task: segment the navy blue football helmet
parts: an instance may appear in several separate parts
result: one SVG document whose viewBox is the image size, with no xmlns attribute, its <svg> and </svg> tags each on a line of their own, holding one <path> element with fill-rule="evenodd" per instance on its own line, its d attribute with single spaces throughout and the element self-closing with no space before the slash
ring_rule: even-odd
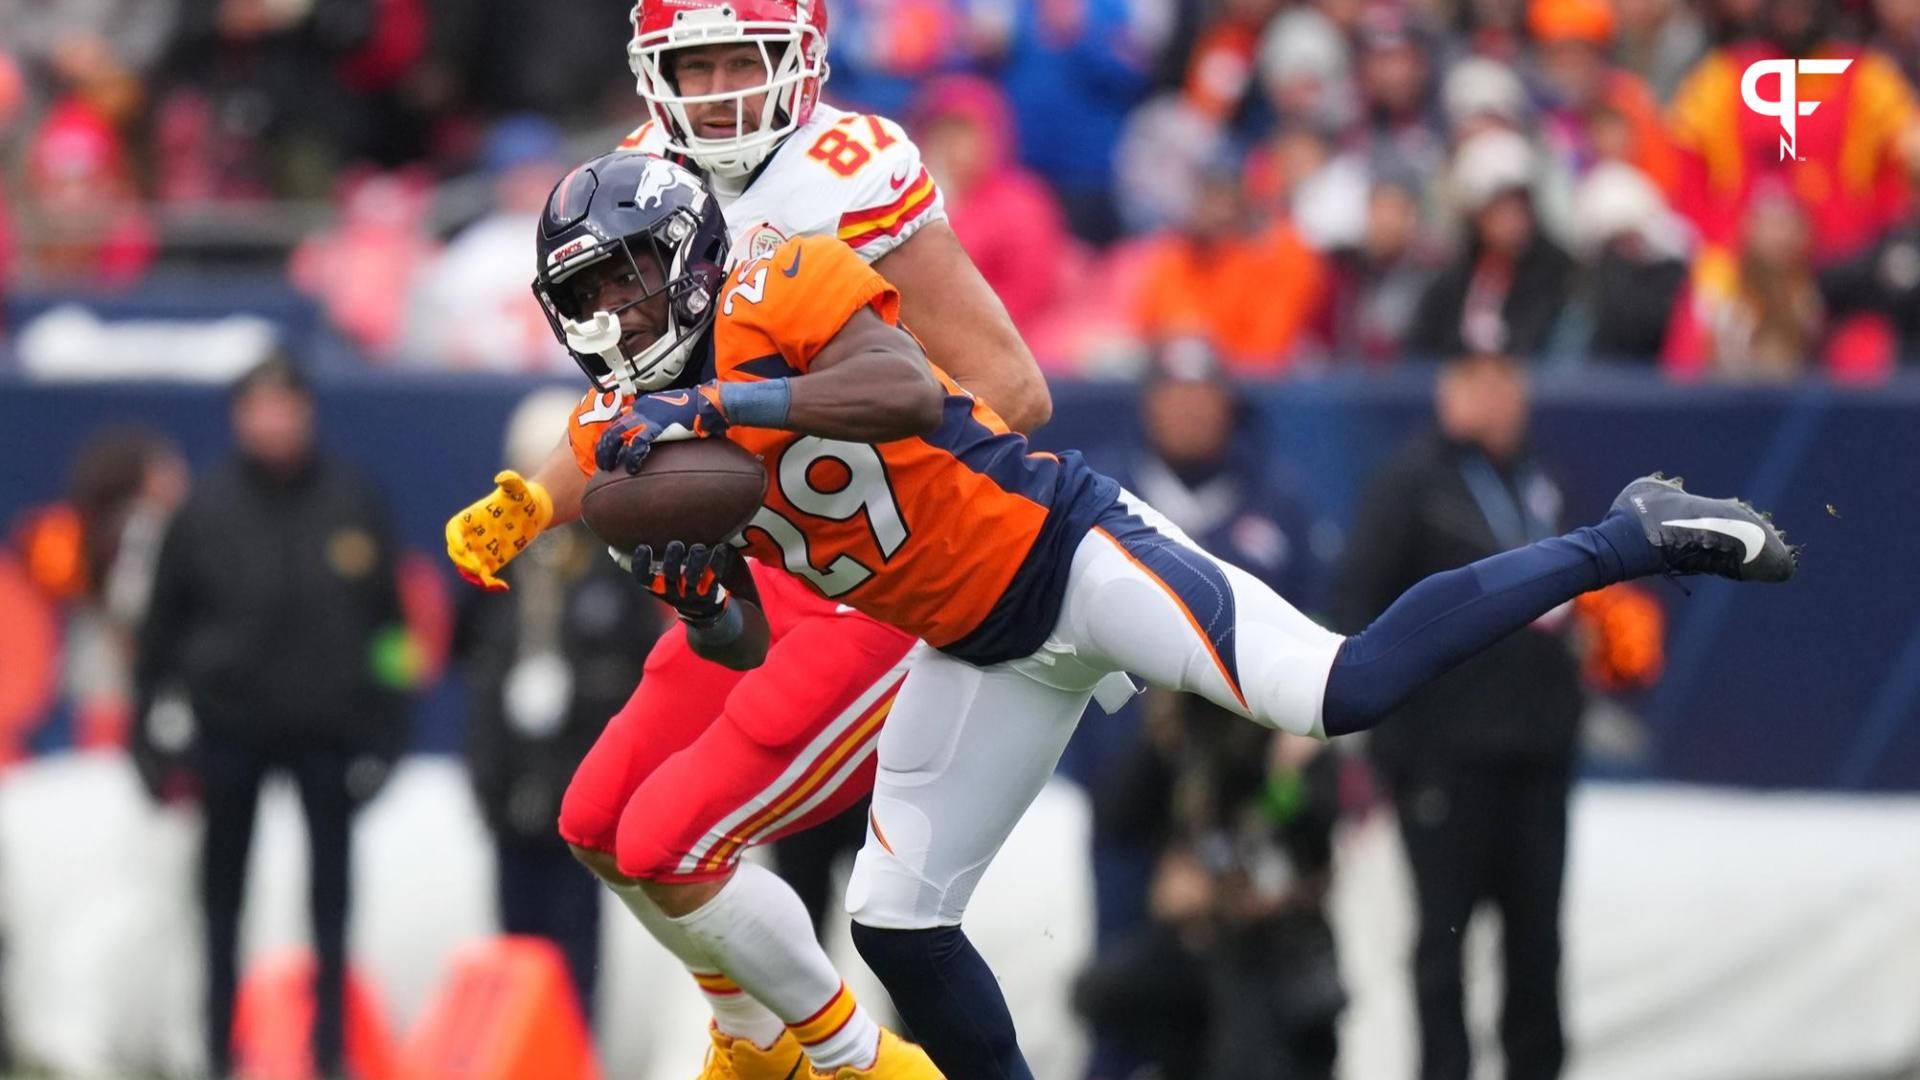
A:
<svg viewBox="0 0 1920 1080">
<path fill-rule="evenodd" d="M 645 393 L 673 385 L 714 317 L 716 297 L 725 279 L 729 240 L 719 205 L 698 175 L 664 158 L 637 152 L 618 152 L 599 157 L 572 170 L 551 192 L 540 221 L 537 246 L 538 266 L 533 288 L 555 334 L 598 389 Z M 622 347 L 621 312 L 665 293 L 667 324 L 664 334 L 632 351 Z M 624 269 L 646 284 L 644 295 L 609 310 L 599 307 L 597 280 Z M 583 273 L 610 260 L 621 260 L 624 265 Z"/>
</svg>

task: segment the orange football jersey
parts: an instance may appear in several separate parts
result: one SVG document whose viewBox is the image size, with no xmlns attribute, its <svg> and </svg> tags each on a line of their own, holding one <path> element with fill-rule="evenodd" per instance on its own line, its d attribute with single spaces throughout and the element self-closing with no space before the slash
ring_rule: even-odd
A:
<svg viewBox="0 0 1920 1080">
<path fill-rule="evenodd" d="M 819 593 L 975 662 L 988 663 L 1030 654 L 1052 626 L 1074 544 L 1117 496 L 1118 485 L 1087 468 L 1077 456 L 1036 453 L 989 408 L 934 368 L 947 393 L 942 424 L 926 436 L 878 444 L 855 443 L 773 429 L 733 427 L 725 435 L 760 457 L 769 475 L 768 495 L 740 541 L 749 555 L 795 574 Z M 864 307 L 897 325 L 898 292 L 842 242 L 828 237 L 802 237 L 732 271 L 720 294 L 707 376 L 727 383 L 805 375 L 822 348 Z M 599 434 L 625 407 L 617 394 L 589 394 L 575 411 L 571 444 L 582 468 L 591 473 Z"/>
</svg>

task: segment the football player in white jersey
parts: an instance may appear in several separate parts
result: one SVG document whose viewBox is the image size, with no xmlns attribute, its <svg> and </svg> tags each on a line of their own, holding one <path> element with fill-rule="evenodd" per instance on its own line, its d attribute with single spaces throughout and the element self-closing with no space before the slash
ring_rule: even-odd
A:
<svg viewBox="0 0 1920 1080">
<path fill-rule="evenodd" d="M 705 173 L 728 221 L 736 262 L 759 258 L 791 236 L 837 235 L 877 269 L 902 295 L 902 317 L 943 370 L 990 403 L 1012 428 L 1026 434 L 1045 422 L 1052 409 L 1044 379 L 1000 301 L 962 248 L 946 218 L 943 200 L 910 136 L 890 118 L 842 111 L 818 100 L 828 74 L 826 0 L 641 0 L 634 10 L 635 33 L 628 57 L 652 116 L 620 145 L 678 159 Z"/>
<path fill-rule="evenodd" d="M 628 54 L 650 116 L 620 147 L 670 157 L 705 174 L 725 214 L 734 261 L 760 257 L 795 235 L 837 236 L 875 266 L 900 291 L 902 316 L 938 363 L 960 384 L 991 403 L 1011 427 L 1026 433 L 1044 422 L 1052 408 L 1044 380 L 1001 303 L 964 252 L 946 219 L 941 195 L 905 130 L 887 118 L 838 110 L 818 100 L 828 73 L 825 0 L 639 0 Z M 671 664 L 654 657 L 636 700 L 612 724 L 570 789 L 560 828 L 582 859 L 694 974 L 715 1010 L 714 1049 L 702 1077 L 783 1080 L 801 1050 L 821 1076 L 922 1077 L 932 1071 L 917 1049 L 885 1035 L 874 1057 L 874 1027 L 836 979 L 818 944 L 800 936 L 805 910 L 785 883 L 735 856 L 720 876 L 682 877 L 647 866 L 634 851 L 660 846 L 610 838 L 612 816 L 637 783 L 661 784 L 666 768 L 644 778 L 631 768 L 612 791 L 587 774 L 620 775 L 595 759 L 625 759 L 615 735 L 644 740 L 646 687 L 715 681 L 706 664 L 681 649 Z M 563 441 L 533 478 L 501 473 L 495 492 L 448 522 L 449 555 L 470 579 L 489 588 L 504 587 L 493 575 L 551 521 L 575 516 L 586 480 Z M 633 356 L 618 341 L 593 339 L 586 324 L 571 324 L 569 346 L 605 361 L 611 382 L 627 393 L 658 388 L 688 361 L 671 340 Z M 782 659 L 777 642 L 769 662 L 747 680 L 778 679 L 778 669 L 837 670 L 821 652 Z M 793 745 L 833 731 L 834 715 L 789 717 Z M 873 665 L 873 699 L 890 704 L 900 666 L 884 657 Z M 855 652 L 863 616 L 841 611 L 842 629 L 830 635 Z M 861 795 L 871 784 L 871 761 L 843 785 L 859 785 Z M 790 622 L 834 614 L 810 610 L 794 600 Z M 763 602 L 778 607 L 792 590 L 761 588 Z M 516 522 L 504 538 L 482 527 L 488 522 Z M 722 806 L 727 792 L 685 792 Z M 877 741 L 877 722 L 859 745 L 865 756 Z M 690 770 L 710 779 L 726 769 Z M 755 575 L 785 575 L 763 566 Z"/>
</svg>

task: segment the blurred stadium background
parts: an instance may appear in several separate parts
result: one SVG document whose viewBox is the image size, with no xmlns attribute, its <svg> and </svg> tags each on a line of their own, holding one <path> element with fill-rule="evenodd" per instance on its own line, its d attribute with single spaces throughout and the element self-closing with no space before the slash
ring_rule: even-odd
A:
<svg viewBox="0 0 1920 1080">
<path fill-rule="evenodd" d="M 1555 468 L 1570 522 L 1598 517 L 1625 479 L 1661 467 L 1773 508 L 1809 555 L 1785 590 L 1650 587 L 1631 627 L 1589 625 L 1573 639 L 1587 681 L 1565 892 L 1567 1075 L 1592 1080 L 1815 1080 L 1920 1076 L 1920 568 L 1906 558 L 1920 523 L 1906 471 L 1920 458 L 1919 4 L 1898 0 L 833 0 L 829 101 L 899 117 L 922 145 L 960 237 L 1006 303 L 1052 380 L 1056 416 L 1036 441 L 1124 471 L 1146 451 L 1142 391 L 1168 341 L 1204 340 L 1245 408 L 1237 457 L 1308 517 L 1292 540 L 1296 603 L 1323 613 L 1369 477 L 1430 420 L 1435 359 L 1466 351 L 1506 350 L 1532 369 L 1534 449 Z M 469 705 L 450 649 L 463 589 L 441 557 L 441 526 L 497 469 L 510 414 L 530 391 L 580 381 L 527 292 L 533 209 L 568 163 L 610 147 L 643 118 L 623 58 L 628 0 L 0 0 L 0 848 L 0 1009 L 10 1067 L 41 1077 L 195 1076 L 201 1060 L 194 810 L 153 807 L 126 761 L 125 636 L 103 582 L 100 530 L 124 527 L 77 465 L 117 431 L 156 434 L 196 473 L 228 453 L 226 382 L 268 356 L 289 356 L 313 377 L 326 448 L 364 468 L 391 503 L 421 684 L 407 757 L 357 825 L 351 952 L 369 1023 L 407 1045 L 462 951 L 495 934 L 492 850 L 459 756 Z M 1094 715 L 985 885 L 968 924 L 1004 981 L 1041 1080 L 1109 1077 L 1074 999 L 1079 974 L 1166 911 L 1152 863 L 1128 876 L 1094 840 L 1097 794 L 1156 721 Z M 1411 889 L 1391 806 L 1360 749 L 1338 746 L 1340 771 L 1323 905 L 1338 941 L 1340 1077 L 1385 1080 L 1415 1075 Z M 606 904 L 597 1044 L 605 1076 L 692 1076 L 704 1041 L 704 1007 L 684 977 L 614 904 Z M 304 941 L 303 848 L 292 791 L 274 787 L 261 814 L 243 938 L 251 972 L 263 979 Z M 1801 78 L 1797 162 L 1777 160 L 1779 124 L 1742 106 L 1739 73 L 1759 58 L 1852 57 L 1845 75 Z M 1538 231 L 1491 312 L 1474 313 L 1489 206 L 1522 191 Z M 1468 944 L 1470 1024 L 1485 1048 L 1497 1030 L 1498 930 L 1479 923 Z M 858 969 L 839 919 L 834 954 Z"/>
</svg>

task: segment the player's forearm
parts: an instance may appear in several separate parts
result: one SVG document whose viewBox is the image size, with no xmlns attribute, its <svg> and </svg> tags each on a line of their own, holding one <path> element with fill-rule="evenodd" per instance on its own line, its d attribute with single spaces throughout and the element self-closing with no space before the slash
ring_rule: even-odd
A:
<svg viewBox="0 0 1920 1080">
<path fill-rule="evenodd" d="M 755 603 L 737 595 L 728 603 L 726 616 L 719 625 L 712 627 L 688 626 L 687 640 L 693 652 L 703 658 L 733 670 L 746 671 L 760 666 L 765 661 L 770 641 L 770 630 L 764 614 Z"/>
<path fill-rule="evenodd" d="M 564 525 L 578 518 L 588 478 L 580 469 L 567 440 L 563 438 L 549 454 L 531 478 L 545 488 L 553 503 L 553 515 L 549 527 Z"/>
<path fill-rule="evenodd" d="M 900 290 L 901 318 L 924 345 L 933 362 L 966 390 L 982 399 L 1016 431 L 1029 434 L 1050 419 L 1052 403 L 1045 379 L 1000 299 L 967 256 L 947 223 L 935 222 L 915 233 L 907 242 L 875 263 L 875 268 Z"/>
<path fill-rule="evenodd" d="M 1034 378 L 1010 377 L 1012 372 L 966 377 L 954 375 L 954 380 L 970 393 L 987 402 L 1012 430 L 1021 434 L 1030 434 L 1051 419 L 1052 404 L 1049 390 L 1043 378 L 1037 377 L 1037 370 Z M 1026 348 L 1022 342 L 1019 347 L 1024 354 Z"/>
<path fill-rule="evenodd" d="M 929 357 L 959 385 L 985 402 L 1015 431 L 1027 435 L 1045 424 L 1051 417 L 1052 403 L 1049 388 L 1033 356 L 997 297 L 988 290 L 984 298 L 975 298 L 970 312 L 963 303 L 913 319 L 903 302 L 903 319 L 925 345 Z"/>
<path fill-rule="evenodd" d="M 724 385 L 722 400 L 735 424 L 769 427 L 825 438 L 864 443 L 881 443 L 928 434 L 939 426 L 947 395 L 923 358 L 885 348 L 844 356 L 827 369 L 772 382 Z"/>
</svg>

